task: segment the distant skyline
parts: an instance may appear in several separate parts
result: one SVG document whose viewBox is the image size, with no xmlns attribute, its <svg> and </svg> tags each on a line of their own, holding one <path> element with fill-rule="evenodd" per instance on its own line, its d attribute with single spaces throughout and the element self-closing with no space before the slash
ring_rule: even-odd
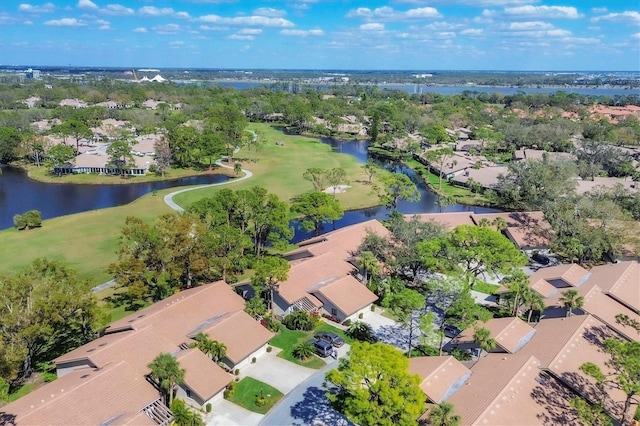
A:
<svg viewBox="0 0 640 426">
<path fill-rule="evenodd" d="M 0 4 L 0 65 L 99 66 L 145 68 L 321 69 L 470 70 L 601 70 L 640 71 L 640 13 L 638 0 L 391 0 L 386 1 L 332 0 L 178 0 L 57 0 L 28 3 L 22 1 L 2 0 Z"/>
</svg>

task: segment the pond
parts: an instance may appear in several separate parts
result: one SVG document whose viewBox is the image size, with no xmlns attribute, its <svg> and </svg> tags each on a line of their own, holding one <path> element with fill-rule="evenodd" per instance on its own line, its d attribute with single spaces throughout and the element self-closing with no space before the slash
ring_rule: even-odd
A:
<svg viewBox="0 0 640 426">
<path fill-rule="evenodd" d="M 206 175 L 187 177 L 170 181 L 121 184 L 91 185 L 93 184 L 44 183 L 30 179 L 25 171 L 15 168 L 2 166 L 2 175 L 0 175 L 0 229 L 8 228 L 13 226 L 13 216 L 33 209 L 41 211 L 43 219 L 48 219 L 56 217 L 86 211 L 127 204 L 148 193 L 153 191 L 171 187 L 226 182 L 230 177 L 223 175 Z"/>
</svg>

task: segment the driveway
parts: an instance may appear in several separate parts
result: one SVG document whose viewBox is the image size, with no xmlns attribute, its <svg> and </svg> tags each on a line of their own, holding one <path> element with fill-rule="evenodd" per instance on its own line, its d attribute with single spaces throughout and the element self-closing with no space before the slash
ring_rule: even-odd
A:
<svg viewBox="0 0 640 426">
<path fill-rule="evenodd" d="M 279 390 L 284 394 L 288 393 L 297 386 L 318 371 L 316 370 L 304 367 L 283 359 L 276 356 L 280 349 L 274 347 L 271 353 L 266 353 L 258 358 L 256 364 L 250 364 L 241 370 L 240 378 L 248 376 L 268 384 Z"/>
<path fill-rule="evenodd" d="M 340 413 L 334 410 L 329 406 L 329 402 L 325 395 L 326 390 L 323 386 L 325 373 L 338 365 L 338 361 L 333 361 L 325 367 L 317 372 L 287 395 L 263 418 L 259 424 L 264 426 L 289 425 L 300 426 L 304 425 L 325 426 L 343 426 L 354 425 Z"/>
<path fill-rule="evenodd" d="M 258 425 L 264 416 L 258 413 L 254 413 L 239 406 L 224 399 L 212 404 L 212 418 L 207 422 L 207 426 L 254 426 Z"/>
<path fill-rule="evenodd" d="M 380 341 L 391 345 L 403 351 L 408 350 L 408 330 L 400 325 L 395 321 L 382 315 L 378 310 L 374 311 L 367 311 L 363 313 L 362 321 L 371 325 L 375 335 Z"/>
</svg>

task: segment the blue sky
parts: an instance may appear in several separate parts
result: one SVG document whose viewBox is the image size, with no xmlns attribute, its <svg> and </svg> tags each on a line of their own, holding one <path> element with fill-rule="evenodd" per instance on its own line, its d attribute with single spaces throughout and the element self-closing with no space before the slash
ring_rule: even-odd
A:
<svg viewBox="0 0 640 426">
<path fill-rule="evenodd" d="M 110 66 L 121 67 L 332 69 L 400 69 L 423 70 L 458 69 L 483 70 L 640 70 L 640 2 L 636 0 L 389 0 L 385 1 L 335 0 L 136 0 L 54 0 L 29 3 L 11 0 L 0 0 L 0 65 Z"/>
</svg>

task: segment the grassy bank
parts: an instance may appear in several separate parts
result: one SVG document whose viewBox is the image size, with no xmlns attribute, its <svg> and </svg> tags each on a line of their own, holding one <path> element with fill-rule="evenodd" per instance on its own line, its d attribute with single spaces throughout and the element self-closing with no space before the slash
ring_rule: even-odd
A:
<svg viewBox="0 0 640 426">
<path fill-rule="evenodd" d="M 249 129 L 256 131 L 263 137 L 265 143 L 255 152 L 240 151 L 236 157 L 243 160 L 242 167 L 251 170 L 254 175 L 252 179 L 226 185 L 233 190 L 244 189 L 257 185 L 262 186 L 287 201 L 295 196 L 313 189 L 311 182 L 303 179 L 302 175 L 309 168 L 315 167 L 323 169 L 342 168 L 346 170 L 349 188 L 345 193 L 336 196 L 345 210 L 369 207 L 379 203 L 377 196 L 371 194 L 371 187 L 361 165 L 350 155 L 332 152 L 331 147 L 314 138 L 284 134 L 266 124 L 250 124 Z M 174 201 L 184 207 L 199 199 L 209 196 L 219 189 L 215 187 L 183 193 L 175 197 Z"/>
<path fill-rule="evenodd" d="M 427 167 L 414 159 L 409 159 L 404 161 L 404 163 L 419 174 L 426 182 L 429 188 L 434 192 L 452 198 L 458 203 L 468 205 L 477 205 L 481 206 L 486 205 L 492 205 L 491 200 L 483 194 L 474 193 L 467 188 L 453 185 L 445 179 L 442 180 L 442 186 L 439 190 L 440 185 L 438 176 L 429 171 Z"/>
</svg>

